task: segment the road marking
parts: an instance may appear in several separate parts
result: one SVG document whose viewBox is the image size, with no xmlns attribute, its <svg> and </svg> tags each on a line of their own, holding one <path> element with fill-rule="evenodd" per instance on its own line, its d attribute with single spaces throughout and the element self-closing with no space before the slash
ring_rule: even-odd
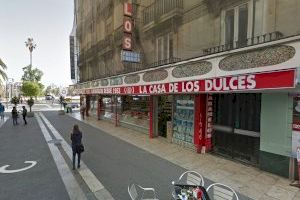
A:
<svg viewBox="0 0 300 200">
<path fill-rule="evenodd" d="M 4 116 L 4 117 L 3 121 L 1 118 L 0 121 L 0 128 L 4 125 L 9 118 L 9 117 Z"/>
<path fill-rule="evenodd" d="M 102 198 L 98 198 L 98 197 L 97 193 L 101 192 L 99 193 L 105 192 L 107 197 L 106 199 L 113 200 L 113 197 L 111 195 L 104 187 L 101 183 L 91 171 L 85 164 L 86 163 L 82 162 L 81 167 L 78 171 L 81 176 L 88 186 L 90 190 L 94 193 L 97 198 L 102 200 L 103 200 L 103 196 Z M 70 146 L 64 139 L 61 135 L 52 125 L 48 120 L 43 114 L 44 113 L 39 113 L 41 117 L 44 121 L 45 123 L 51 131 L 56 138 L 56 139 L 61 140 L 61 143 L 62 147 L 70 159 L 71 161 L 72 159 L 72 150 Z"/>
<path fill-rule="evenodd" d="M 37 162 L 35 161 L 26 161 L 23 163 L 32 163 L 28 166 L 20 169 L 12 170 L 5 169 L 7 168 L 11 165 L 5 165 L 1 167 L 0 168 L 0 173 L 15 173 L 27 170 L 31 168 L 37 164 Z"/>
<path fill-rule="evenodd" d="M 69 196 L 71 200 L 85 200 L 87 199 L 71 171 L 58 148 L 58 147 L 53 144 L 49 143 L 47 143 L 58 170 L 65 186 Z M 52 140 L 52 138 L 49 133 L 42 121 L 39 115 L 38 116 L 37 112 L 35 116 L 37 120 L 43 134 L 46 141 Z"/>
</svg>

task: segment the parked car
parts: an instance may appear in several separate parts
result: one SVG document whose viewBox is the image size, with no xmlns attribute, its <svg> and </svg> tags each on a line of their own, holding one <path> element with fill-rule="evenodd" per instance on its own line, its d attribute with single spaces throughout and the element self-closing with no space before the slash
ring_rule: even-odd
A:
<svg viewBox="0 0 300 200">
<path fill-rule="evenodd" d="M 45 100 L 51 100 L 55 98 L 51 95 L 46 95 L 45 98 Z"/>
</svg>

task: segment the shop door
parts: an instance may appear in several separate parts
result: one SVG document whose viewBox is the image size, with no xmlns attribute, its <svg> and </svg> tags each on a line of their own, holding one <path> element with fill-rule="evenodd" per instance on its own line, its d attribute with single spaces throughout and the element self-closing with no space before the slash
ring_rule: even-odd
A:
<svg viewBox="0 0 300 200">
<path fill-rule="evenodd" d="M 159 136 L 166 137 L 167 135 L 167 122 L 172 120 L 172 96 L 168 95 L 164 96 L 159 96 L 158 99 L 157 118 L 158 125 L 157 128 L 157 132 Z"/>
<path fill-rule="evenodd" d="M 218 154 L 240 161 L 257 165 L 259 161 L 260 127 L 260 107 L 261 99 L 260 94 L 221 94 L 219 95 L 214 95 L 214 123 L 213 146 L 213 151 Z"/>
</svg>

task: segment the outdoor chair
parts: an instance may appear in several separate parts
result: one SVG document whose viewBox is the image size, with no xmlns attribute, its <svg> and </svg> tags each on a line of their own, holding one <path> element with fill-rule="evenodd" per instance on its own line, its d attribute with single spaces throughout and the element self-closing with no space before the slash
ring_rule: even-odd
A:
<svg viewBox="0 0 300 200">
<path fill-rule="evenodd" d="M 185 185 L 197 186 L 201 186 L 204 187 L 204 180 L 202 175 L 195 171 L 187 171 L 183 173 L 182 173 L 178 180 L 175 183 L 173 180 L 172 184 L 175 185 L 174 189 L 172 193 L 172 195 L 174 199 L 178 199 L 178 192 L 180 191 L 181 187 L 176 186 L 176 184 Z"/>
<path fill-rule="evenodd" d="M 207 192 L 208 194 L 211 199 L 222 200 L 239 200 L 239 198 L 235 191 L 230 187 L 226 185 L 219 183 L 214 183 L 209 186 L 208 185 Z"/>
<path fill-rule="evenodd" d="M 133 183 L 128 186 L 128 190 L 129 196 L 130 196 L 132 200 L 159 200 L 156 196 L 155 189 L 153 188 L 145 188 L 139 185 Z M 147 197 L 149 195 L 151 195 L 150 198 L 144 198 L 145 193 L 147 193 Z"/>
<path fill-rule="evenodd" d="M 182 173 L 178 180 L 178 184 L 179 183 L 190 185 L 200 186 L 204 186 L 204 180 L 202 176 L 202 175 L 195 171 L 187 171 L 183 173 Z"/>
</svg>

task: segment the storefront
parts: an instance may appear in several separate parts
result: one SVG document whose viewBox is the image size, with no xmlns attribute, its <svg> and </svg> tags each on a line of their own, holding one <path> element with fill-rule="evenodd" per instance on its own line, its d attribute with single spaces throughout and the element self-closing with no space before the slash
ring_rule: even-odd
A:
<svg viewBox="0 0 300 200">
<path fill-rule="evenodd" d="M 292 106 L 292 101 L 288 94 L 296 89 L 297 63 L 300 63 L 300 56 L 296 56 L 295 50 L 300 44 L 296 43 L 288 47 L 284 46 L 273 50 L 269 48 L 270 52 L 273 53 L 271 57 L 264 55 L 265 51 L 261 50 L 232 56 L 227 56 L 201 60 L 201 58 L 155 69 L 144 70 L 144 71 L 107 78 L 112 80 L 117 79 L 119 84 L 75 89 L 77 93 L 92 99 L 91 108 L 94 114 L 96 99 L 89 97 L 95 95 L 101 100 L 98 106 L 100 115 L 99 119 L 109 119 L 117 125 L 124 126 L 148 134 L 150 138 L 161 136 L 176 144 L 189 148 L 199 153 L 212 152 L 228 158 L 257 166 L 261 169 L 285 176 L 288 171 L 287 167 L 291 154 L 292 114 L 290 110 Z M 251 58 L 251 62 L 245 62 L 244 57 Z"/>
</svg>

